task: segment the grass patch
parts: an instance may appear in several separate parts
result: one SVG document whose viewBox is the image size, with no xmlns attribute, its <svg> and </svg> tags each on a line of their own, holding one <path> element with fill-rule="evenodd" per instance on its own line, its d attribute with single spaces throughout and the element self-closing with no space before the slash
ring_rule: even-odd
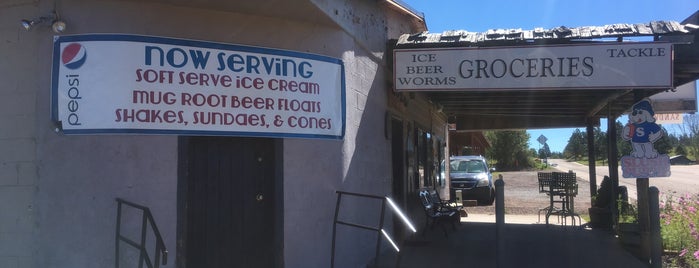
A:
<svg viewBox="0 0 699 268">
<path fill-rule="evenodd" d="M 579 214 L 580 218 L 584 221 L 586 222 L 590 222 L 590 218 L 589 214 Z"/>
</svg>

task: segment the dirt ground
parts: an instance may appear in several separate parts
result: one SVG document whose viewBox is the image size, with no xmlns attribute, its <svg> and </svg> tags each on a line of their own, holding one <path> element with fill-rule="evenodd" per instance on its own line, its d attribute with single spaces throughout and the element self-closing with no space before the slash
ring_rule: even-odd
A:
<svg viewBox="0 0 699 268">
<path fill-rule="evenodd" d="M 505 183 L 505 210 L 506 214 L 514 214 L 523 215 L 532 214 L 536 215 L 540 209 L 549 205 L 549 197 L 544 193 L 540 193 L 538 184 L 537 171 L 520 171 L 516 172 L 495 172 L 494 179 L 501 174 Z M 578 195 L 574 198 L 575 212 L 582 214 L 587 214 L 587 210 L 590 206 L 590 194 L 589 183 L 578 178 Z M 483 214 L 495 214 L 495 205 L 489 206 L 476 206 L 467 208 L 468 213 Z"/>
</svg>

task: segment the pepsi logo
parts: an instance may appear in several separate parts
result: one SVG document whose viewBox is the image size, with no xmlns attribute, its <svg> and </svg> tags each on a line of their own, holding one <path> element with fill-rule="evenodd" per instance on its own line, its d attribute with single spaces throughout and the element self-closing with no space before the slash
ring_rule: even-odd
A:
<svg viewBox="0 0 699 268">
<path fill-rule="evenodd" d="M 71 43 L 63 49 L 61 57 L 63 65 L 69 69 L 75 70 L 81 67 L 85 63 L 86 59 L 86 50 L 81 44 L 77 43 Z"/>
</svg>

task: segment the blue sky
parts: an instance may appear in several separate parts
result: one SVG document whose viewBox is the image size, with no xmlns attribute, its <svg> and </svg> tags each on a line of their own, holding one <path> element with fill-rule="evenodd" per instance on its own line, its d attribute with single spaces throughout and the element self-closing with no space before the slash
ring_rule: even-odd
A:
<svg viewBox="0 0 699 268">
<path fill-rule="evenodd" d="M 569 1 L 541 0 L 515 1 L 500 1 L 496 0 L 484 1 L 442 0 L 401 0 L 424 14 L 429 32 L 439 33 L 448 30 L 464 30 L 474 32 L 482 32 L 492 29 L 516 29 L 531 30 L 538 27 L 548 29 L 561 26 L 573 27 L 590 26 L 599 26 L 618 23 L 646 23 L 657 20 L 669 20 L 681 22 L 699 9 L 699 0 L 667 0 L 663 1 L 633 0 L 591 0 Z M 562 152 L 575 128 L 562 129 L 528 130 L 531 138 L 529 147 L 539 149 L 539 143 L 535 140 L 542 134 L 548 138 L 548 144 L 552 151 Z M 606 119 L 601 125 L 606 132 Z"/>
</svg>

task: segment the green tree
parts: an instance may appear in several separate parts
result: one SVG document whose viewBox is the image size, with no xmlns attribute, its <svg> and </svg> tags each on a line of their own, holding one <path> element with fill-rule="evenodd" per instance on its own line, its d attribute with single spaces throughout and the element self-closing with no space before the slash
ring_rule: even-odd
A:
<svg viewBox="0 0 699 268">
<path fill-rule="evenodd" d="M 681 145 L 677 145 L 679 146 L 676 146 L 675 151 L 674 149 L 675 154 L 680 155 L 687 155 L 687 153 L 684 148 L 685 147 Z"/>
<path fill-rule="evenodd" d="M 680 131 L 681 135 L 679 137 L 679 145 L 682 145 L 687 154 L 685 155 L 692 156 L 689 158 L 697 158 L 699 155 L 699 115 L 695 114 L 685 115 L 683 118 L 683 124 L 679 126 Z"/>
<path fill-rule="evenodd" d="M 559 159 L 565 158 L 564 157 L 564 156 L 562 152 L 552 152 L 551 156 L 550 157 L 550 158 Z"/>
<path fill-rule="evenodd" d="M 673 147 L 671 143 L 671 139 L 668 135 L 668 134 L 667 130 L 663 127 L 662 126 L 663 136 L 653 144 L 655 149 L 661 154 L 669 154 L 671 151 Z"/>
<path fill-rule="evenodd" d="M 537 157 L 541 159 L 545 159 L 551 156 L 551 152 L 549 147 L 547 143 L 544 143 L 543 147 L 538 151 Z"/>
<path fill-rule="evenodd" d="M 616 140 L 617 144 L 617 160 L 620 160 L 622 156 L 629 155 L 630 155 L 631 151 L 632 151 L 632 147 L 630 142 L 623 139 L 622 137 L 623 125 L 618 121 L 616 121 L 615 125 L 617 136 Z"/>
<path fill-rule="evenodd" d="M 595 127 L 594 130 L 594 144 L 595 152 L 594 152 L 596 159 L 605 159 L 607 158 L 608 144 L 607 133 L 602 131 L 600 127 Z"/>
<path fill-rule="evenodd" d="M 530 158 L 531 157 L 537 157 L 538 153 L 537 152 L 534 148 L 530 148 L 529 151 Z"/>
<path fill-rule="evenodd" d="M 585 132 L 581 131 L 580 129 L 576 129 L 571 135 L 566 146 L 564 150 L 564 155 L 568 158 L 574 159 L 576 160 L 587 154 L 587 141 Z"/>
<path fill-rule="evenodd" d="M 485 134 L 491 145 L 486 154 L 490 159 L 496 161 L 496 167 L 500 170 L 516 170 L 531 167 L 530 158 L 529 159 L 530 151 L 528 144 L 530 136 L 525 130 L 519 130 L 517 131 L 488 131 Z"/>
<path fill-rule="evenodd" d="M 666 133 L 670 143 L 672 146 L 674 148 L 680 145 L 678 136 L 673 133 L 670 133 L 668 132 Z"/>
</svg>

